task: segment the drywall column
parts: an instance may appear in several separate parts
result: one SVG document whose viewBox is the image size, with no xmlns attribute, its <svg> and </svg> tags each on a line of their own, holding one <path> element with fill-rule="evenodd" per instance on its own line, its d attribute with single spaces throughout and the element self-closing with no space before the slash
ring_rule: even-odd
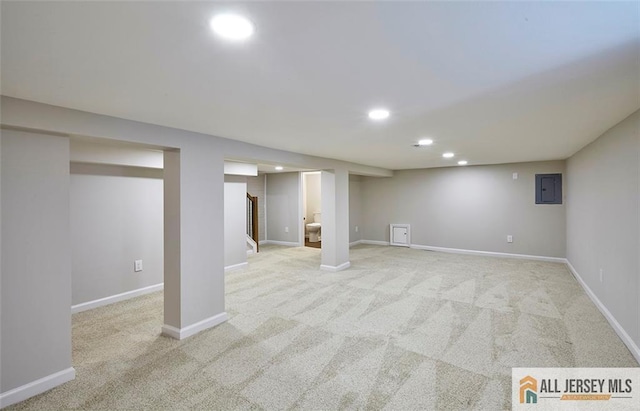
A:
<svg viewBox="0 0 640 411">
<path fill-rule="evenodd" d="M 350 267 L 349 256 L 349 175 L 347 170 L 338 169 L 321 171 L 322 215 L 321 237 L 322 241 L 321 269 L 329 271 L 339 271 Z"/>
<path fill-rule="evenodd" d="M 164 275 L 165 293 L 163 334 L 178 339 L 185 338 L 225 321 L 227 317 L 224 307 L 224 165 L 221 153 L 216 151 L 214 145 L 198 144 L 188 144 L 179 151 L 165 151 L 164 157 L 165 241 L 165 266 Z"/>
<path fill-rule="evenodd" d="M 71 361 L 71 274 L 69 184 L 69 141 L 67 137 L 51 136 L 2 129 L 0 138 L 1 154 L 1 242 L 2 248 L 0 302 L 2 312 L 0 349 L 0 406 L 6 406 L 40 393 L 74 378 L 75 374 Z"/>
</svg>

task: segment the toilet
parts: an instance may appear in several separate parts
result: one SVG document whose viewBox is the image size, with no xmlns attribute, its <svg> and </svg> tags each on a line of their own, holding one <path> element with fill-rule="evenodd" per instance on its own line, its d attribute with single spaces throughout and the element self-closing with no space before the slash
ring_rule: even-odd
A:
<svg viewBox="0 0 640 411">
<path fill-rule="evenodd" d="M 313 215 L 314 222 L 312 223 L 306 224 L 306 228 L 309 235 L 309 242 L 316 242 L 320 241 L 321 217 L 321 213 L 316 211 Z"/>
</svg>

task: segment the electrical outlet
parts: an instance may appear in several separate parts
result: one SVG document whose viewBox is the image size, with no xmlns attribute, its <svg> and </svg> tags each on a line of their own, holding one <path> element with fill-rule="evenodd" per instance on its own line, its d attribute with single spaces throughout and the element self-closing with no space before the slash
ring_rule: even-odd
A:
<svg viewBox="0 0 640 411">
<path fill-rule="evenodd" d="M 511 235 L 507 235 L 507 242 L 509 243 L 513 243 L 513 236 Z"/>
<path fill-rule="evenodd" d="M 602 268 L 600 268 L 599 273 L 600 281 L 602 284 L 603 280 L 604 272 Z"/>
<path fill-rule="evenodd" d="M 359 228 L 356 224 L 355 228 L 355 232 L 358 232 L 359 230 Z"/>
<path fill-rule="evenodd" d="M 289 231 L 289 227 L 285 227 L 284 229 L 285 233 L 288 233 Z"/>
<path fill-rule="evenodd" d="M 518 178 L 518 173 L 516 172 L 515 171 L 512 175 L 513 180 L 517 180 Z"/>
<path fill-rule="evenodd" d="M 143 267 L 142 260 L 135 260 L 134 265 L 134 272 L 139 272 L 143 270 Z"/>
</svg>

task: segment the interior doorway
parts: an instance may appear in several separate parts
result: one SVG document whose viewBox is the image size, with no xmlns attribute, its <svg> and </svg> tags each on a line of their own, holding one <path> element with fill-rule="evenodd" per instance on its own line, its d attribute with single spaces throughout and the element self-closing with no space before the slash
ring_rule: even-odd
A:
<svg viewBox="0 0 640 411">
<path fill-rule="evenodd" d="M 302 199 L 304 243 L 306 247 L 318 248 L 322 248 L 322 226 L 321 175 L 320 171 L 302 172 Z"/>
</svg>

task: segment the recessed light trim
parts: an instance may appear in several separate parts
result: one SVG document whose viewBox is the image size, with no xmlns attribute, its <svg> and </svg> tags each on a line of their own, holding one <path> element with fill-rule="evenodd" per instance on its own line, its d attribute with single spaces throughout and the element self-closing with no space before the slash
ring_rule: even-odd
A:
<svg viewBox="0 0 640 411">
<path fill-rule="evenodd" d="M 450 159 L 448 158 L 452 158 L 456 155 L 452 152 L 446 152 L 442 154 L 442 157 L 445 158 Z"/>
<path fill-rule="evenodd" d="M 458 160 L 458 165 L 464 166 L 468 164 L 468 161 L 464 160 L 460 160 L 459 162 Z"/>
<path fill-rule="evenodd" d="M 390 115 L 390 113 L 387 109 L 381 108 L 376 108 L 378 109 L 373 109 L 369 111 L 368 116 L 371 119 L 377 121 L 383 120 L 387 119 Z"/>
<path fill-rule="evenodd" d="M 275 170 L 277 171 L 281 171 L 283 170 L 283 166 L 275 166 Z"/>
<path fill-rule="evenodd" d="M 417 145 L 420 146 L 429 146 L 433 144 L 433 140 L 431 139 L 423 139 L 419 140 Z"/>
<path fill-rule="evenodd" d="M 214 16 L 210 21 L 210 27 L 216 34 L 226 39 L 234 41 L 241 41 L 251 37 L 254 32 L 254 26 L 248 19 L 240 15 L 229 13 L 223 13 Z"/>
</svg>

